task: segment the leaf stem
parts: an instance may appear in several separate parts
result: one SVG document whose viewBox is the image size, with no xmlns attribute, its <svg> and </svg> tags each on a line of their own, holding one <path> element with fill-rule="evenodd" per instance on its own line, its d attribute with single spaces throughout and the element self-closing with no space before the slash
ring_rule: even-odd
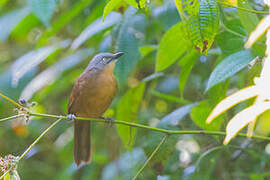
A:
<svg viewBox="0 0 270 180">
<path fill-rule="evenodd" d="M 164 145 L 164 143 L 168 136 L 168 134 L 166 134 L 158 145 L 155 149 L 151 154 L 144 164 L 143 165 L 139 170 L 132 180 L 136 180 L 143 170 L 147 165 L 150 161 L 160 148 L 163 143 Z"/>
</svg>

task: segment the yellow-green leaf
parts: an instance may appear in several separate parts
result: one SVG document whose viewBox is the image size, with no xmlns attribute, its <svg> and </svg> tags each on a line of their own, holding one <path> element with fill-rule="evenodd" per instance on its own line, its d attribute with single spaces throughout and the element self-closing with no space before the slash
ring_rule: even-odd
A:
<svg viewBox="0 0 270 180">
<path fill-rule="evenodd" d="M 105 18 L 108 14 L 122 3 L 123 3 L 123 0 L 110 0 L 106 5 L 103 12 L 103 22 Z"/>
<path fill-rule="evenodd" d="M 162 38 L 158 49 L 157 55 L 156 66 L 155 68 L 157 72 L 164 70 L 174 63 L 177 59 L 187 51 L 187 49 L 191 47 L 191 42 L 186 39 L 185 40 L 186 34 L 184 30 L 184 24 L 181 22 L 172 27 L 172 28 L 168 30 Z"/>
<path fill-rule="evenodd" d="M 127 93 L 123 96 L 119 103 L 117 107 L 117 110 L 116 119 L 119 120 L 136 123 L 137 121 L 137 115 L 140 103 L 142 99 L 144 93 L 145 85 L 147 83 L 139 83 L 139 85 L 138 85 L 134 88 L 129 89 Z M 136 128 L 132 128 L 127 126 L 121 126 L 121 125 L 116 127 L 120 136 L 126 148 L 131 149 L 135 141 L 136 132 Z"/>
</svg>

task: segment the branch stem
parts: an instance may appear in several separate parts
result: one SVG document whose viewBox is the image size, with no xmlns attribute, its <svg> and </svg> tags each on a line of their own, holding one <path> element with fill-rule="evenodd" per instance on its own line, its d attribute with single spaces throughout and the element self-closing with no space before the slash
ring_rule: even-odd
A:
<svg viewBox="0 0 270 180">
<path fill-rule="evenodd" d="M 6 121 L 18 118 L 24 116 L 22 115 L 15 115 L 13 116 L 12 116 L 5 118 L 0 119 L 0 122 Z"/>
<path fill-rule="evenodd" d="M 216 131 L 196 130 L 180 130 L 178 131 L 152 127 L 145 125 L 118 120 L 114 120 L 113 123 L 116 124 L 120 124 L 132 127 L 143 128 L 141 129 L 146 129 L 159 132 L 164 133 L 171 135 L 176 134 L 194 134 L 209 135 L 226 136 L 226 132 L 220 131 Z M 43 117 L 53 118 L 57 118 L 68 119 L 67 116 L 62 116 L 47 114 L 34 113 L 30 112 L 29 114 L 32 116 Z M 243 133 L 239 133 L 235 136 L 240 137 L 242 137 L 256 139 L 270 141 L 270 137 L 262 136 L 258 136 L 254 135 L 250 137 Z M 87 120 L 99 122 L 108 123 L 107 120 L 104 119 L 94 118 L 76 117 L 77 120 Z"/>
</svg>

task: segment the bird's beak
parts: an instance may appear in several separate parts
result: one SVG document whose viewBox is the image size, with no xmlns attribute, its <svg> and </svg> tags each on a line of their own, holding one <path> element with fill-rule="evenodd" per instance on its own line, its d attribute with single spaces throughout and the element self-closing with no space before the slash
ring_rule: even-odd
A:
<svg viewBox="0 0 270 180">
<path fill-rule="evenodd" d="M 113 59 L 117 59 L 123 55 L 125 53 L 121 52 L 118 52 L 113 55 Z"/>
</svg>

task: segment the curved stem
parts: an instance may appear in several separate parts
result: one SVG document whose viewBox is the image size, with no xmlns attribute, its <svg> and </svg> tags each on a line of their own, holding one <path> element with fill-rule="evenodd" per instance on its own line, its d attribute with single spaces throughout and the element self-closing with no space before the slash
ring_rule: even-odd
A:
<svg viewBox="0 0 270 180">
<path fill-rule="evenodd" d="M 226 132 L 220 131 L 215 131 L 197 130 L 180 130 L 178 131 L 165 129 L 152 127 L 145 125 L 118 120 L 114 120 L 113 123 L 116 124 L 120 124 L 132 127 L 134 127 L 146 129 L 163 133 L 170 134 L 192 134 L 211 135 L 226 136 Z M 34 116 L 40 117 L 57 118 L 68 119 L 67 116 L 60 116 L 48 114 L 32 113 L 30 111 L 29 115 Z M 237 137 L 243 137 L 256 139 L 270 141 L 270 137 L 262 136 L 256 136 L 254 135 L 250 137 L 243 133 L 239 133 L 238 132 Z M 99 122 L 107 123 L 107 120 L 96 118 L 92 118 L 76 117 L 76 119 L 81 120 L 87 120 Z"/>
<path fill-rule="evenodd" d="M 0 92 L 0 97 L 2 97 L 10 102 L 15 105 L 19 107 L 20 108 L 25 108 L 13 100 L 6 96 L 1 93 Z"/>
<path fill-rule="evenodd" d="M 165 140 L 167 139 L 168 135 L 166 134 L 158 145 L 155 149 L 151 154 L 149 157 L 137 173 L 132 180 L 136 180 L 140 174 L 146 166 L 157 152 L 160 148 L 163 143 L 164 145 Z"/>
</svg>

